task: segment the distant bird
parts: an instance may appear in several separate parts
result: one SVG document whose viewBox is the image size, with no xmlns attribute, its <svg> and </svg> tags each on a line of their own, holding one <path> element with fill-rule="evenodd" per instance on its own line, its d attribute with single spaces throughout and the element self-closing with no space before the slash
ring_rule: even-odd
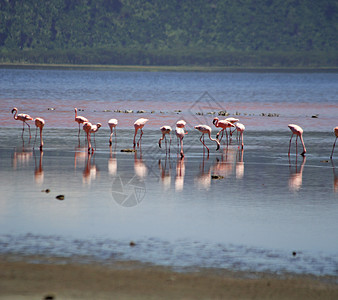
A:
<svg viewBox="0 0 338 300">
<path fill-rule="evenodd" d="M 237 123 L 235 124 L 237 131 L 240 135 L 238 142 L 238 145 L 241 141 L 241 148 L 242 150 L 244 146 L 243 139 L 243 135 L 245 128 L 245 126 L 241 123 Z"/>
<path fill-rule="evenodd" d="M 335 141 L 333 145 L 332 152 L 330 157 L 332 160 L 333 155 L 336 142 L 336 141 L 338 137 L 338 126 L 334 128 L 334 132 L 336 139 L 335 137 Z"/>
<path fill-rule="evenodd" d="M 211 128 L 209 126 L 205 125 L 198 125 L 194 127 L 195 129 L 199 130 L 202 134 L 200 138 L 200 140 L 203 145 L 208 151 L 209 154 L 209 148 L 205 145 L 204 140 L 204 134 L 208 134 L 210 140 L 216 142 L 217 146 L 216 151 L 220 148 L 220 144 L 218 140 L 211 137 Z M 203 142 L 202 140 L 203 137 Z"/>
<path fill-rule="evenodd" d="M 31 139 L 31 135 L 30 126 L 27 122 L 28 121 L 33 120 L 33 118 L 27 114 L 22 113 L 20 114 L 16 114 L 18 113 L 18 109 L 15 107 L 14 107 L 11 112 L 13 114 L 14 111 L 14 118 L 15 120 L 19 120 L 23 122 L 22 136 L 23 138 L 24 128 L 24 124 L 26 124 L 27 125 L 29 129 L 29 134 Z"/>
<path fill-rule="evenodd" d="M 116 138 L 116 127 L 118 123 L 118 120 L 116 119 L 110 119 L 108 122 L 108 124 L 110 128 L 111 133 L 110 136 L 109 143 L 110 147 L 112 144 L 112 138 L 114 131 L 114 127 L 115 129 L 115 140 Z"/>
<path fill-rule="evenodd" d="M 102 126 L 102 124 L 100 123 L 95 124 L 97 125 L 93 124 L 92 123 L 91 129 L 91 133 L 93 133 L 94 135 L 94 142 L 95 148 L 96 150 L 96 145 L 95 134 Z"/>
<path fill-rule="evenodd" d="M 236 128 L 236 126 L 229 121 L 225 120 L 219 120 L 218 116 L 213 119 L 213 123 L 217 128 L 221 128 L 221 130 L 216 134 L 216 138 L 219 142 L 221 140 L 223 136 L 223 133 L 225 130 L 226 134 L 227 142 L 228 144 L 228 139 L 227 128 L 232 128 L 232 127 Z M 222 135 L 220 140 L 219 137 L 219 136 L 222 131 Z"/>
<path fill-rule="evenodd" d="M 184 128 L 180 127 L 176 127 L 175 132 L 177 137 L 180 141 L 180 154 L 182 159 L 184 157 L 183 144 L 183 140 L 184 136 L 188 133 L 186 132 L 185 132 Z M 179 149 L 179 145 L 178 143 L 178 147 Z"/>
<path fill-rule="evenodd" d="M 291 142 L 293 135 L 296 135 L 296 154 L 297 152 L 297 141 L 298 137 L 300 138 L 303 148 L 303 152 L 300 154 L 303 156 L 305 155 L 306 151 L 305 145 L 303 139 L 303 130 L 300 126 L 293 124 L 289 124 L 288 126 L 292 132 L 292 133 L 289 144 L 289 148 L 288 155 L 290 155 Z"/>
<path fill-rule="evenodd" d="M 166 135 L 168 134 L 170 138 L 169 147 L 169 156 L 170 154 L 171 138 L 171 134 L 170 134 L 172 130 L 173 129 L 169 126 L 163 126 L 160 128 L 162 135 L 162 136 L 159 140 L 159 146 L 161 149 L 161 142 L 164 138 L 165 139 L 166 151 L 166 155 L 167 153 L 167 144 Z"/>
<path fill-rule="evenodd" d="M 80 134 L 80 124 L 84 124 L 85 122 L 89 122 L 88 119 L 82 116 L 77 116 L 77 108 L 73 109 L 75 110 L 75 120 L 79 125 L 78 137 Z"/>
<path fill-rule="evenodd" d="M 141 140 L 143 134 L 143 130 L 142 129 L 146 123 L 147 121 L 148 123 L 149 119 L 141 118 L 137 120 L 136 120 L 134 124 L 135 132 L 133 141 L 133 145 L 135 148 L 136 143 L 135 139 L 136 139 L 137 132 L 140 128 L 140 137 L 137 143 L 137 145 L 138 147 Z"/>
<path fill-rule="evenodd" d="M 93 153 L 94 151 L 91 145 L 91 134 L 92 124 L 89 122 L 84 122 L 83 125 L 83 130 L 86 132 L 87 136 L 88 148 L 88 152 L 89 154 L 91 149 Z"/>
<path fill-rule="evenodd" d="M 43 145 L 44 145 L 42 137 L 42 131 L 45 124 L 45 123 L 44 119 L 40 118 L 35 118 L 34 122 L 35 120 L 36 131 L 34 143 L 35 144 L 37 136 L 37 130 L 39 127 L 40 131 L 40 151 L 42 151 Z"/>
</svg>

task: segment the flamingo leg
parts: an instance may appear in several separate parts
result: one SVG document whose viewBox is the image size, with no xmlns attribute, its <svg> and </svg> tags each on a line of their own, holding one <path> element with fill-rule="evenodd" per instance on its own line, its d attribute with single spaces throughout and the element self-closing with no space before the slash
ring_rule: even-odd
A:
<svg viewBox="0 0 338 300">
<path fill-rule="evenodd" d="M 79 138 L 80 132 L 80 122 L 79 125 L 78 136 Z"/>
<path fill-rule="evenodd" d="M 136 137 L 138 129 L 139 128 L 135 128 L 135 132 L 133 142 L 134 149 L 136 145 Z"/>
<path fill-rule="evenodd" d="M 331 154 L 330 158 L 332 159 L 335 147 L 337 139 L 337 136 L 335 139 L 335 142 L 334 142 Z"/>
<path fill-rule="evenodd" d="M 34 138 L 33 148 L 34 150 L 36 140 L 37 138 L 37 127 L 36 127 L 35 140 Z"/>
<path fill-rule="evenodd" d="M 143 131 L 144 130 L 140 129 L 140 137 L 137 143 L 138 148 L 139 147 L 143 133 Z"/>
<path fill-rule="evenodd" d="M 206 145 L 204 141 L 204 133 L 203 133 L 200 139 L 200 140 L 204 146 L 208 151 L 209 154 L 209 149 Z M 203 142 L 202 140 L 203 137 Z"/>
<path fill-rule="evenodd" d="M 40 150 L 41 152 L 43 147 L 43 143 L 42 132 L 43 128 L 41 126 L 40 131 Z"/>
<path fill-rule="evenodd" d="M 296 156 L 298 153 L 298 148 L 297 144 L 298 138 L 298 134 L 296 137 Z"/>
</svg>

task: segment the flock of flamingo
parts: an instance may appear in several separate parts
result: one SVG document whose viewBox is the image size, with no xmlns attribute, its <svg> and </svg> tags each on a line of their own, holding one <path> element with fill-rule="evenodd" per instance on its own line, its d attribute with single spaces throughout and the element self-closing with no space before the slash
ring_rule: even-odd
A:
<svg viewBox="0 0 338 300">
<path fill-rule="evenodd" d="M 202 133 L 200 140 L 209 153 L 209 149 L 204 141 L 204 135 L 207 134 L 210 140 L 217 144 L 216 152 L 220 147 L 220 143 L 225 130 L 227 142 L 228 144 L 228 138 L 227 127 L 230 131 L 230 136 L 236 129 L 239 136 L 238 142 L 243 150 L 244 145 L 243 140 L 243 134 L 245 129 L 244 125 L 238 122 L 239 120 L 232 117 L 221 120 L 217 117 L 214 117 L 213 122 L 216 128 L 221 128 L 217 134 L 215 139 L 211 137 L 211 127 L 207 125 L 198 125 L 193 127 Z M 88 145 L 88 153 L 95 151 L 91 144 L 91 134 L 94 133 L 94 142 L 95 140 L 95 134 L 103 124 L 99 123 L 95 124 L 90 123 L 88 119 L 82 116 L 77 116 L 77 108 L 75 108 L 75 122 L 77 122 L 79 126 L 78 136 L 80 135 L 81 123 L 85 132 L 86 132 Z M 296 135 L 296 152 L 297 150 L 297 141 L 299 136 L 303 149 L 302 156 L 306 154 L 306 149 L 303 138 L 303 130 L 300 126 L 293 124 L 289 124 L 288 126 L 292 133 L 289 144 L 288 156 L 290 154 L 291 144 L 293 136 Z M 141 118 L 134 122 L 134 127 L 135 131 L 133 141 L 134 149 L 136 145 L 139 147 L 143 133 L 143 128 L 149 119 Z M 175 133 L 180 142 L 179 146 L 181 158 L 184 158 L 183 145 L 183 139 L 187 132 L 185 129 L 186 122 L 181 120 L 176 123 Z M 14 119 L 23 122 L 22 137 L 24 133 L 25 124 L 28 126 L 30 138 L 31 138 L 30 125 L 26 122 L 34 119 L 29 115 L 22 113 L 18 114 L 18 110 L 15 106 L 11 112 L 14 113 Z M 166 152 L 167 154 L 167 142 L 166 135 L 170 135 L 169 148 L 169 152 L 170 154 L 171 135 L 172 127 L 165 125 L 160 128 L 162 135 L 158 143 L 161 149 L 161 142 L 165 140 Z M 42 151 L 43 146 L 42 131 L 45 124 L 44 119 L 37 117 L 34 120 L 36 126 L 35 143 L 37 136 L 37 130 L 39 127 L 40 133 L 40 150 Z M 111 132 L 109 140 L 109 144 L 111 147 L 114 133 L 116 139 L 116 127 L 118 123 L 118 119 L 110 119 L 108 123 Z M 330 158 L 332 159 L 338 135 L 338 126 L 334 128 L 335 139 Z M 136 144 L 136 137 L 139 129 L 140 131 L 140 136 Z M 218 137 L 222 134 L 221 138 Z"/>
</svg>

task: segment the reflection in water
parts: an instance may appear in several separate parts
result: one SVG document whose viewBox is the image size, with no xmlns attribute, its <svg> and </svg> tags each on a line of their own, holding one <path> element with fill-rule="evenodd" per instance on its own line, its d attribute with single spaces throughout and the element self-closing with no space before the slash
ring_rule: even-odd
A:
<svg viewBox="0 0 338 300">
<path fill-rule="evenodd" d="M 185 159 L 184 157 L 180 158 L 177 157 L 176 171 L 175 186 L 175 190 L 177 191 L 181 191 L 183 190 L 185 173 Z"/>
<path fill-rule="evenodd" d="M 43 152 L 44 151 L 40 150 L 39 164 L 37 167 L 37 164 L 35 152 L 34 151 L 35 168 L 34 176 L 36 184 L 42 185 L 41 184 L 43 183 L 44 179 L 44 173 L 42 165 Z"/>
<path fill-rule="evenodd" d="M 231 176 L 233 171 L 233 165 L 235 161 L 236 157 L 235 154 L 235 150 L 232 149 L 227 147 L 228 148 L 224 149 L 220 160 L 217 157 L 217 161 L 213 168 L 212 167 L 213 174 L 219 175 L 225 177 L 223 178 L 227 178 Z"/>
<path fill-rule="evenodd" d="M 74 160 L 74 169 L 76 169 L 77 165 L 77 163 L 80 163 L 81 165 L 85 162 L 87 155 L 87 150 L 86 146 L 83 146 L 83 148 L 80 144 L 80 139 L 77 147 L 75 147 Z"/>
<path fill-rule="evenodd" d="M 160 175 L 162 186 L 164 190 L 168 190 L 170 188 L 171 182 L 171 170 L 170 163 L 168 163 L 167 156 L 166 157 L 164 163 L 164 168 L 161 161 L 161 159 L 159 159 L 159 163 Z"/>
<path fill-rule="evenodd" d="M 83 183 L 86 184 L 90 184 L 92 180 L 95 180 L 98 172 L 98 169 L 95 163 L 95 155 L 93 154 L 88 154 L 85 166 L 83 173 Z"/>
<path fill-rule="evenodd" d="M 302 175 L 304 166 L 306 161 L 306 157 L 304 156 L 303 156 L 301 165 L 300 166 L 298 170 L 297 161 L 297 157 L 296 155 L 295 166 L 295 171 L 292 171 L 290 157 L 289 158 L 289 164 L 290 174 L 288 183 L 289 187 L 289 190 L 295 192 L 299 190 L 301 188 L 302 184 Z"/>
<path fill-rule="evenodd" d="M 336 173 L 335 166 L 333 160 L 331 159 L 332 166 L 334 178 L 333 186 L 335 194 L 336 193 L 338 192 L 338 175 Z"/>
<path fill-rule="evenodd" d="M 140 149 L 139 147 L 140 158 L 137 157 L 137 151 L 135 151 L 134 160 L 134 168 L 135 174 L 140 178 L 138 179 L 143 179 L 147 176 L 148 170 L 146 166 L 143 162 L 142 157 L 141 145 L 139 145 Z"/>
<path fill-rule="evenodd" d="M 31 149 L 25 149 L 24 144 L 24 140 L 23 143 L 22 150 L 20 151 L 15 150 L 13 157 L 13 169 L 16 170 L 17 166 L 21 167 L 22 166 L 28 165 L 28 164 L 32 157 L 33 153 Z"/>
<path fill-rule="evenodd" d="M 109 175 L 114 176 L 117 174 L 117 167 L 116 150 L 116 142 L 115 140 L 114 146 L 114 150 L 112 149 L 113 147 L 111 146 L 109 146 L 110 150 L 110 156 L 108 162 L 108 169 Z"/>
<path fill-rule="evenodd" d="M 202 189 L 209 190 L 211 183 L 211 170 L 210 166 L 209 168 L 206 172 L 205 169 L 205 155 L 203 155 L 203 158 L 202 163 L 200 166 L 200 172 L 195 178 L 195 185 L 197 185 L 199 189 Z M 208 154 L 207 159 L 208 161 L 209 156 Z"/>
<path fill-rule="evenodd" d="M 236 156 L 237 157 L 236 164 L 236 179 L 242 179 L 244 175 L 244 166 L 243 157 L 244 151 L 243 149 L 239 149 Z"/>
</svg>

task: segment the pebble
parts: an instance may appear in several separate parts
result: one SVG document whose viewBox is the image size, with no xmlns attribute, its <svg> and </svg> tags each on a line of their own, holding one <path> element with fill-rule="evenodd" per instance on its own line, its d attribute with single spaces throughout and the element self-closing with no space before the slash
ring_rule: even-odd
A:
<svg viewBox="0 0 338 300">
<path fill-rule="evenodd" d="M 121 152 L 128 152 L 126 153 L 131 152 L 136 152 L 136 150 L 134 149 L 121 149 Z"/>
<path fill-rule="evenodd" d="M 136 246 L 136 243 L 132 241 L 128 244 L 132 247 Z"/>
<path fill-rule="evenodd" d="M 144 110 L 138 110 L 137 113 L 146 113 L 146 111 Z"/>
<path fill-rule="evenodd" d="M 56 196 L 56 199 L 60 200 L 64 200 L 65 198 L 65 196 L 63 195 L 60 195 Z"/>
<path fill-rule="evenodd" d="M 211 175 L 211 178 L 214 179 L 223 179 L 224 177 L 225 176 L 217 175 Z"/>
</svg>

